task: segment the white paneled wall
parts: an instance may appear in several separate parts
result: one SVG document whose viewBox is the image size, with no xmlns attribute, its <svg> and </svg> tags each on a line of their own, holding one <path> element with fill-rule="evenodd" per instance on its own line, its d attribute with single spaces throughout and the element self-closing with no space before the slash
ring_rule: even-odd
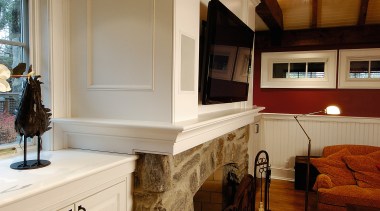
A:
<svg viewBox="0 0 380 211">
<path fill-rule="evenodd" d="M 256 144 L 257 150 L 265 149 L 269 154 L 272 167 L 272 177 L 275 178 L 289 180 L 294 180 L 294 159 L 296 155 L 307 155 L 307 148 L 308 140 L 304 133 L 295 120 L 292 115 L 278 114 L 263 114 L 260 124 L 260 141 Z M 342 144 L 356 144 L 380 146 L 380 118 L 363 118 L 351 117 L 329 116 L 307 116 L 298 118 L 312 140 L 311 145 L 311 155 L 321 155 L 324 146 Z"/>
</svg>

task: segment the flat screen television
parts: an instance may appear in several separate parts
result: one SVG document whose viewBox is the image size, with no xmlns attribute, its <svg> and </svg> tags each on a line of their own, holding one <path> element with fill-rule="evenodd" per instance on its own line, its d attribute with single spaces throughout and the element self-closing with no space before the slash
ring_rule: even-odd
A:
<svg viewBox="0 0 380 211">
<path fill-rule="evenodd" d="M 253 45 L 254 36 L 254 32 L 232 12 L 218 0 L 211 0 L 208 5 L 208 12 L 207 21 L 202 29 L 203 37 L 203 45 L 200 49 L 200 93 L 202 97 L 202 104 L 212 104 L 238 102 L 247 100 L 249 86 L 248 75 L 251 64 L 251 53 Z"/>
</svg>

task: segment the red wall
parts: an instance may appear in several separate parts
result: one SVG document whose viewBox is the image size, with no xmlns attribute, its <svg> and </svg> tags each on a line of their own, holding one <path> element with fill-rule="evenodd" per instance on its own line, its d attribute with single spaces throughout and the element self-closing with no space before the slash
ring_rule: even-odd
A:
<svg viewBox="0 0 380 211">
<path fill-rule="evenodd" d="M 266 107 L 264 112 L 271 113 L 278 113 L 299 114 L 312 112 L 322 110 L 329 105 L 336 105 L 341 108 L 342 116 L 369 117 L 380 117 L 380 89 L 376 90 L 360 89 L 286 89 L 260 88 L 261 52 L 255 49 L 254 62 L 254 70 L 253 103 L 254 105 Z"/>
</svg>

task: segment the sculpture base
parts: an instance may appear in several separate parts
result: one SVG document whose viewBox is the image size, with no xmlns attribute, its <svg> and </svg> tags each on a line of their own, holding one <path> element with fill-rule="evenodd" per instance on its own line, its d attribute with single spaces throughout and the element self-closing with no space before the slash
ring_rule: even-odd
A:
<svg viewBox="0 0 380 211">
<path fill-rule="evenodd" d="M 29 160 L 24 163 L 24 161 L 17 162 L 10 165 L 10 168 L 17 170 L 26 170 L 42 168 L 47 166 L 51 164 L 51 162 L 47 160 L 40 160 L 38 163 L 38 160 Z"/>
</svg>

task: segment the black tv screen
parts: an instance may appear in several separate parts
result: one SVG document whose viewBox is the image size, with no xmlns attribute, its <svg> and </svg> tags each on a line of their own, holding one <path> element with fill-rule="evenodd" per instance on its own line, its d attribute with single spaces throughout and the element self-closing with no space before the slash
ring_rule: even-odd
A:
<svg viewBox="0 0 380 211">
<path fill-rule="evenodd" d="M 203 30 L 203 49 L 201 46 L 200 59 L 200 86 L 202 98 L 202 104 L 211 104 L 237 102 L 247 100 L 249 86 L 248 75 L 251 64 L 251 53 L 253 45 L 254 33 L 250 28 L 218 0 L 211 0 L 208 5 L 208 11 L 207 22 Z"/>
</svg>

